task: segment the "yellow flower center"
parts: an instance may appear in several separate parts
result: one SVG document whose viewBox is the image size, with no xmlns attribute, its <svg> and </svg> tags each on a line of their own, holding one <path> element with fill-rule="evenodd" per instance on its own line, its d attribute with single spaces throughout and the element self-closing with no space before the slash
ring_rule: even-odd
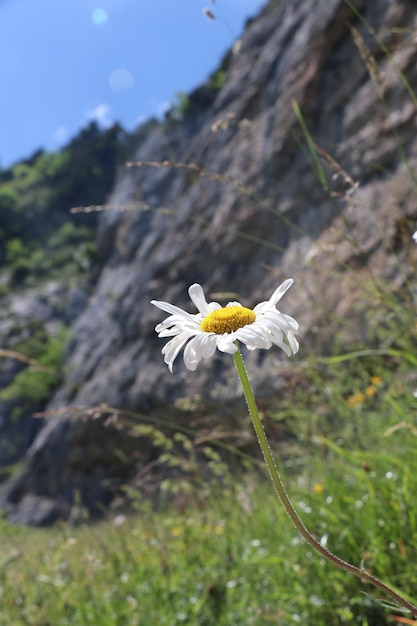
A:
<svg viewBox="0 0 417 626">
<path fill-rule="evenodd" d="M 200 324 L 200 329 L 204 332 L 212 332 L 218 334 L 230 333 L 238 329 L 254 322 L 256 318 L 256 314 L 250 309 L 239 306 L 229 306 L 219 309 L 217 309 L 208 314 Z"/>
</svg>

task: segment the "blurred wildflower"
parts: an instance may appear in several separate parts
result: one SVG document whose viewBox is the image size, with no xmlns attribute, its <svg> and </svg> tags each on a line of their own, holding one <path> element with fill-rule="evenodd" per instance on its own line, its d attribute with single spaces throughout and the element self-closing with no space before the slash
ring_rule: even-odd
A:
<svg viewBox="0 0 417 626">
<path fill-rule="evenodd" d="M 412 236 L 412 237 L 415 243 L 416 242 L 417 244 L 417 231 L 415 231 Z"/>
<path fill-rule="evenodd" d="M 366 398 L 366 396 L 362 393 L 356 393 L 349 396 L 346 401 L 347 405 L 351 407 L 354 407 L 364 402 Z"/>
<path fill-rule="evenodd" d="M 376 393 L 377 389 L 375 385 L 369 385 L 365 390 L 365 392 L 366 396 L 371 397 L 373 397 Z"/>
<path fill-rule="evenodd" d="M 138 600 L 134 597 L 132 595 L 128 594 L 126 597 L 126 600 L 127 602 L 131 608 L 136 608 L 138 605 Z"/>
<path fill-rule="evenodd" d="M 372 375 L 371 380 L 372 385 L 378 386 L 379 385 L 382 383 L 382 380 L 380 376 L 373 376 Z"/>
<path fill-rule="evenodd" d="M 313 491 L 318 495 L 320 495 L 323 493 L 324 489 L 322 484 L 320 483 L 315 483 L 313 487 Z"/>
<path fill-rule="evenodd" d="M 171 535 L 174 537 L 178 537 L 182 534 L 180 533 L 182 532 L 180 527 L 173 527 L 171 530 Z"/>
<path fill-rule="evenodd" d="M 151 300 L 153 305 L 170 314 L 163 322 L 157 325 L 155 329 L 160 337 L 172 337 L 162 350 L 165 362 L 172 373 L 173 363 L 182 348 L 184 348 L 184 363 L 189 370 L 194 371 L 202 358 L 210 358 L 217 350 L 234 355 L 238 350 L 237 341 L 243 342 L 250 351 L 257 348 L 268 349 L 274 344 L 281 348 L 289 356 L 297 352 L 300 347 L 295 336 L 298 332 L 298 324 L 296 320 L 278 310 L 276 305 L 293 283 L 293 279 L 287 279 L 275 290 L 270 299 L 256 305 L 253 310 L 242 306 L 239 302 L 229 302 L 225 308 L 216 302 L 207 303 L 202 287 L 198 284 L 193 284 L 189 289 L 189 295 L 199 312 L 195 314 L 191 314 L 167 302 Z"/>
</svg>

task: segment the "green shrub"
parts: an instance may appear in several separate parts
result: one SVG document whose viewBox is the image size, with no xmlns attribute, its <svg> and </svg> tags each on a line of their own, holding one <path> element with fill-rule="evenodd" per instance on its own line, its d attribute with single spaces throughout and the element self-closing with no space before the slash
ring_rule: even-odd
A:
<svg viewBox="0 0 417 626">
<path fill-rule="evenodd" d="M 32 366 L 25 368 L 17 374 L 11 384 L 0 392 L 0 400 L 7 400 L 14 399 L 18 400 L 24 408 L 32 408 L 48 400 L 54 390 L 62 380 L 62 369 L 65 351 L 69 335 L 68 330 L 62 327 L 57 331 L 55 337 L 48 337 L 45 332 L 39 327 L 37 335 L 20 344 L 15 348 L 27 356 L 37 360 L 40 367 Z"/>
</svg>

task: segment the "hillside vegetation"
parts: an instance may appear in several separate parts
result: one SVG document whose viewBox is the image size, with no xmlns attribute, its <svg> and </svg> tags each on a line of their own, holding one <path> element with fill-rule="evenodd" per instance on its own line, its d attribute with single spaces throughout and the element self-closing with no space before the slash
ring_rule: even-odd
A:
<svg viewBox="0 0 417 626">
<path fill-rule="evenodd" d="M 1 427 L 0 466 L 7 466 L 20 458 L 38 430 L 39 422 L 33 422 L 31 414 L 43 408 L 63 378 L 64 357 L 71 323 L 94 283 L 98 268 L 95 252 L 96 214 L 70 214 L 70 208 L 104 202 L 112 188 L 128 142 L 127 136 L 118 124 L 107 130 L 102 130 L 92 122 L 59 152 L 49 153 L 39 150 L 29 158 L 0 171 L 0 296 L 2 307 L 0 318 L 2 324 L 0 346 L 2 350 L 0 404 Z"/>
<path fill-rule="evenodd" d="M 55 277 L 65 280 L 71 275 L 82 274 L 93 254 L 94 229 L 96 225 L 96 215 L 71 216 L 69 211 L 72 207 L 103 203 L 113 187 L 117 170 L 122 161 L 125 136 L 120 126 L 116 125 L 107 130 L 102 130 L 93 122 L 61 150 L 55 153 L 49 153 L 39 150 L 32 157 L 6 169 L 0 170 L 0 246 L 2 267 L 10 272 L 9 286 L 35 285 L 47 278 Z"/>
</svg>

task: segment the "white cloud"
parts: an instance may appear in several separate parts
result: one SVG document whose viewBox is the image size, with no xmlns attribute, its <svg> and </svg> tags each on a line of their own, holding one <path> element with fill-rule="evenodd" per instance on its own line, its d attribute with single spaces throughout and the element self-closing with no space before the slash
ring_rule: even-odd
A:
<svg viewBox="0 0 417 626">
<path fill-rule="evenodd" d="M 101 103 L 93 109 L 87 111 L 85 115 L 89 121 L 96 121 L 100 126 L 104 128 L 108 128 L 114 123 L 111 116 L 111 110 L 110 106 L 106 103 Z"/>
<path fill-rule="evenodd" d="M 172 106 L 170 102 L 158 100 L 156 97 L 152 97 L 151 99 L 150 97 L 149 103 L 151 107 L 154 112 L 154 115 L 159 118 L 163 117 L 171 107 Z"/>
</svg>

